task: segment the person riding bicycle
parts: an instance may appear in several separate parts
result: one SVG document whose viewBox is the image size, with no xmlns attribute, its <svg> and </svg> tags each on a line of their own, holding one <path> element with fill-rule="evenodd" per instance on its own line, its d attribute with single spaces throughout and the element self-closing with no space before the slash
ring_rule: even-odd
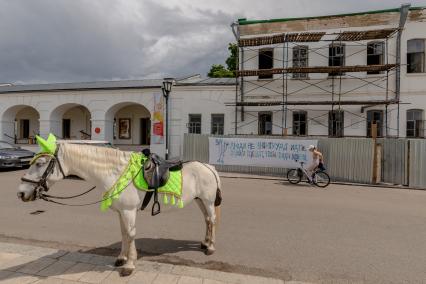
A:
<svg viewBox="0 0 426 284">
<path fill-rule="evenodd" d="M 314 182 L 312 180 L 314 172 L 319 166 L 323 164 L 323 157 L 322 153 L 318 151 L 316 147 L 314 145 L 310 145 L 308 148 L 308 149 L 312 154 L 312 162 L 306 169 L 306 170 L 308 174 L 309 181 L 310 183 Z"/>
</svg>

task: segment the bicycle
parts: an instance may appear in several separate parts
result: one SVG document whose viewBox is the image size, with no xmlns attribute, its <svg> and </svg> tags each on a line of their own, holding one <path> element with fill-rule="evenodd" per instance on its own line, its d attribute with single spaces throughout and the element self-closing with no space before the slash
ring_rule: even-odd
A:
<svg viewBox="0 0 426 284">
<path fill-rule="evenodd" d="M 306 170 L 303 166 L 305 162 L 300 162 L 301 166 L 295 169 L 290 169 L 287 173 L 287 177 L 288 181 L 292 184 L 297 184 L 302 181 L 301 180 L 305 175 L 307 179 L 307 182 L 309 182 L 308 174 Z M 323 188 L 327 187 L 330 183 L 330 178 L 328 174 L 323 170 L 316 169 L 313 174 L 312 179 L 313 184 L 314 184 L 319 187 Z"/>
</svg>

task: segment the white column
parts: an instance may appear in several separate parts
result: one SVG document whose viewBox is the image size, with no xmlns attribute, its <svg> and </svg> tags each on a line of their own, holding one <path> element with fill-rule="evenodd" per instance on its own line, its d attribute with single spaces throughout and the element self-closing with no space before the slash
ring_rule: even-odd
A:
<svg viewBox="0 0 426 284">
<path fill-rule="evenodd" d="M 92 119 L 91 121 L 92 127 L 91 132 L 92 136 L 91 140 L 98 140 L 107 141 L 111 143 L 113 143 L 113 121 L 109 120 L 101 119 Z"/>
</svg>

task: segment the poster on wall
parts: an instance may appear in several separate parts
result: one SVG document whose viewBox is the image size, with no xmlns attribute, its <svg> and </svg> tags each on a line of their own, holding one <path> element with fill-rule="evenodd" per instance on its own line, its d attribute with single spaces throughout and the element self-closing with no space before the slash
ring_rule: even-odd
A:
<svg viewBox="0 0 426 284">
<path fill-rule="evenodd" d="M 309 164 L 312 160 L 312 155 L 307 149 L 309 145 L 317 146 L 317 140 L 304 140 L 282 139 L 244 138 L 231 138 L 209 137 L 209 163 L 216 165 L 231 165 L 254 166 L 292 168 L 300 166 L 300 161 Z"/>
<path fill-rule="evenodd" d="M 162 94 L 160 93 L 154 93 L 154 101 L 153 122 L 152 135 L 151 140 L 153 144 L 163 144 L 164 142 L 164 98 Z"/>
<path fill-rule="evenodd" d="M 120 118 L 119 121 L 119 139 L 131 139 L 131 119 L 129 118 Z"/>
</svg>

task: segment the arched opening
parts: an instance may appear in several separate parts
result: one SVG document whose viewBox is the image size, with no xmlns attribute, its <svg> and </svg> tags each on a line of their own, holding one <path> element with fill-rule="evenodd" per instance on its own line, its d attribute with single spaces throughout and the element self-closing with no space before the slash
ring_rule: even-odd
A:
<svg viewBox="0 0 426 284">
<path fill-rule="evenodd" d="M 18 105 L 10 108 L 4 112 L 1 118 L 1 137 L 8 142 L 18 144 L 33 144 L 35 141 L 35 135 L 38 135 L 40 130 L 40 126 L 39 122 L 40 116 L 38 111 L 34 108 L 30 106 L 24 105 Z"/>
<path fill-rule="evenodd" d="M 143 105 L 135 103 L 120 103 L 110 108 L 106 114 L 106 120 L 112 122 L 112 140 L 114 145 L 121 147 L 131 149 L 131 146 L 149 146 L 151 143 L 151 115 L 148 109 Z"/>
<path fill-rule="evenodd" d="M 87 140 L 91 139 L 91 113 L 85 106 L 76 104 L 66 104 L 58 107 L 52 112 L 50 117 L 51 125 L 51 132 L 63 139 L 83 140 Z"/>
</svg>

